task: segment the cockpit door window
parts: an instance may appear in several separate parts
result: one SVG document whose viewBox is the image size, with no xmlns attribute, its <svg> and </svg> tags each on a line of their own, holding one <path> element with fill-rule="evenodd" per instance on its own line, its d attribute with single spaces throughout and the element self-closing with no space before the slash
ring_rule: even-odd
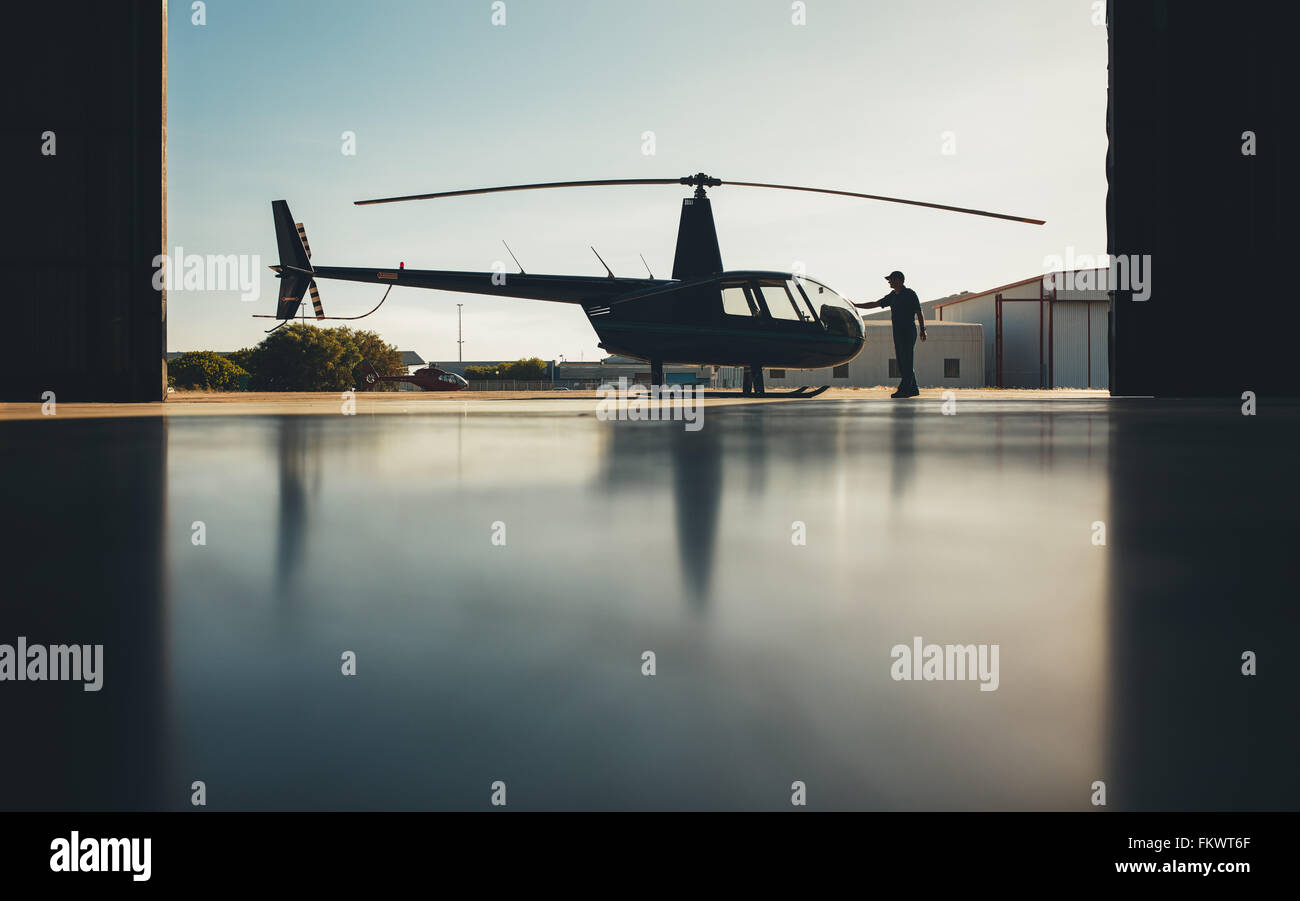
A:
<svg viewBox="0 0 1300 901">
<path fill-rule="evenodd" d="M 795 305 L 784 284 L 780 282 L 759 282 L 759 288 L 768 311 L 773 318 L 778 319 L 797 321 L 804 321 L 809 318 L 807 313 L 799 310 Z"/>
<path fill-rule="evenodd" d="M 723 312 L 728 315 L 748 317 L 760 315 L 758 306 L 754 299 L 748 286 L 743 284 L 725 284 L 721 287 L 722 295 Z"/>
</svg>

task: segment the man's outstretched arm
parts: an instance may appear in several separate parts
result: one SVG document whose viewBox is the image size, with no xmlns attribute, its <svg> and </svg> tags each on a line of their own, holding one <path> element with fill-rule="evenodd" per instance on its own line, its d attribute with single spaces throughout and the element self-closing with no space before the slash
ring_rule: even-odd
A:
<svg viewBox="0 0 1300 901">
<path fill-rule="evenodd" d="M 880 308 L 889 306 L 890 295 L 888 293 L 886 296 L 875 302 L 865 303 L 853 303 L 853 306 L 861 309 Z"/>
</svg>

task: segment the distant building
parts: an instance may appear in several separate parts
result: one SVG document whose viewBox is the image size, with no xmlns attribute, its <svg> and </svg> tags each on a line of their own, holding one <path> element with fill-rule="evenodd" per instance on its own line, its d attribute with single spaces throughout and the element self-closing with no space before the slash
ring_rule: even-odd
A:
<svg viewBox="0 0 1300 901">
<path fill-rule="evenodd" d="M 409 351 L 401 351 L 402 364 L 406 369 L 408 375 L 412 374 L 416 369 L 423 368 L 426 364 L 425 360 L 416 352 L 407 350 Z"/>
</svg>

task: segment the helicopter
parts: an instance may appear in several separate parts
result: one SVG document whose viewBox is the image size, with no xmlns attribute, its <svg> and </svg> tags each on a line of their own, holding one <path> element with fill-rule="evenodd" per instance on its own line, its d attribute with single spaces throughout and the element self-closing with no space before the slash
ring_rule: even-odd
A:
<svg viewBox="0 0 1300 901">
<path fill-rule="evenodd" d="M 374 385 L 380 382 L 403 382 L 411 384 L 425 391 L 441 392 L 464 390 L 469 384 L 461 375 L 443 370 L 431 362 L 426 368 L 417 370 L 409 376 L 382 376 L 369 362 L 363 361 L 361 365 L 364 380 L 367 385 Z"/>
<path fill-rule="evenodd" d="M 257 314 L 286 322 L 295 317 L 309 292 L 317 319 L 361 319 L 380 309 L 393 285 L 580 304 L 606 352 L 649 362 L 651 384 L 662 385 L 664 363 L 745 367 L 744 395 L 764 395 L 763 368 L 816 369 L 845 365 L 857 356 L 865 343 L 863 323 L 855 307 L 821 281 L 786 271 L 724 270 L 708 189 L 727 185 L 800 191 L 892 202 L 1038 225 L 1042 220 L 928 202 L 832 189 L 724 180 L 701 173 L 674 179 L 616 179 L 556 182 L 467 189 L 354 201 L 359 206 L 515 191 L 596 186 L 681 185 L 694 188 L 693 196 L 683 197 L 671 279 L 655 279 L 647 264 L 648 278 L 616 276 L 596 253 L 608 276 L 528 274 L 520 264 L 518 273 L 406 269 L 403 262 L 397 268 L 313 266 L 303 223 L 295 223 L 285 200 L 273 200 L 272 207 L 280 264 L 270 267 L 280 280 L 276 315 Z M 330 279 L 387 285 L 378 306 L 362 316 L 325 317 L 315 280 Z"/>
</svg>

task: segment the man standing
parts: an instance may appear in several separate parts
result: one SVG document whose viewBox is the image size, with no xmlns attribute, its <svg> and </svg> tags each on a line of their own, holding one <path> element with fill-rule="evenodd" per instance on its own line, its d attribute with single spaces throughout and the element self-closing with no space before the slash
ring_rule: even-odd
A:
<svg viewBox="0 0 1300 901">
<path fill-rule="evenodd" d="M 904 286 L 904 274 L 896 270 L 885 277 L 893 290 L 880 300 L 872 303 L 853 304 L 860 309 L 890 307 L 896 357 L 901 381 L 898 389 L 891 398 L 907 398 L 919 396 L 919 391 L 914 370 L 914 347 L 918 332 L 912 321 L 914 316 L 919 326 L 920 341 L 924 342 L 927 336 L 924 319 L 919 300 L 914 291 Z"/>
</svg>

